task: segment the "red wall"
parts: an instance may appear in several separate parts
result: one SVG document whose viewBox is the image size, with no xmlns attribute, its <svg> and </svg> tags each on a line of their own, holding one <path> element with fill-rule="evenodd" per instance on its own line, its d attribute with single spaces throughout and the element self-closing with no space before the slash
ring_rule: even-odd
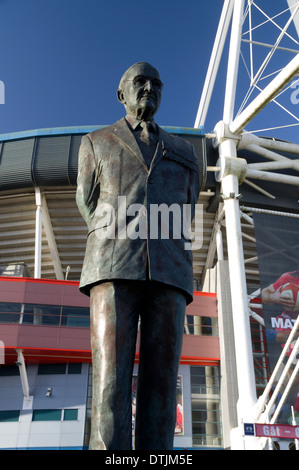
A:
<svg viewBox="0 0 299 470">
<path fill-rule="evenodd" d="M 89 328 L 17 324 L 0 323 L 0 339 L 5 345 L 5 364 L 12 363 L 16 360 L 16 349 L 22 349 L 27 363 L 54 362 L 91 362 L 90 345 L 90 335 Z M 89 298 L 79 292 L 77 282 L 65 281 L 40 280 L 25 278 L 2 278 L 0 280 L 0 302 L 10 302 L 89 307 Z M 206 336 L 184 335 L 182 356 L 181 363 L 196 364 L 217 364 L 220 358 L 219 341 L 218 337 Z M 215 294 L 195 292 L 193 303 L 187 307 L 187 315 L 217 317 L 217 302 Z M 136 359 L 138 362 L 139 339 L 138 337 L 136 355 Z"/>
</svg>

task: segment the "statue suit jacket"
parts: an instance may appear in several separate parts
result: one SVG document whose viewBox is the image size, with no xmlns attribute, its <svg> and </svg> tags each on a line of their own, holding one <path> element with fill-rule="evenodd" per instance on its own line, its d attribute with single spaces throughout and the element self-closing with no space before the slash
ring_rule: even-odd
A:
<svg viewBox="0 0 299 470">
<path fill-rule="evenodd" d="M 152 279 L 179 288 L 185 293 L 188 304 L 193 300 L 193 278 L 192 251 L 184 249 L 188 237 L 183 225 L 187 219 L 183 216 L 184 204 L 191 208 L 191 219 L 199 196 L 199 175 L 197 158 L 193 146 L 183 139 L 172 135 L 158 127 L 159 143 L 154 157 L 148 169 L 136 140 L 125 119 L 125 117 L 111 126 L 90 133 L 83 137 L 79 153 L 77 192 L 76 198 L 78 207 L 88 226 L 88 232 L 85 257 L 81 275 L 80 290 L 89 296 L 91 286 L 103 281 L 119 279 L 134 280 Z M 159 216 L 160 209 L 164 210 L 163 217 Z"/>
</svg>

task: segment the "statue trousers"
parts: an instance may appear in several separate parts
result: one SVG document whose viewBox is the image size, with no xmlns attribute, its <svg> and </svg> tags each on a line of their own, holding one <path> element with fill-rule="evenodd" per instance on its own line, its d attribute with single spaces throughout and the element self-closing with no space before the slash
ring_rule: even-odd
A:
<svg viewBox="0 0 299 470">
<path fill-rule="evenodd" d="M 139 317 L 141 322 L 135 430 L 135 450 L 171 450 L 173 446 L 174 431 L 176 422 L 176 384 L 182 346 L 186 300 L 184 294 L 176 288 L 152 281 L 119 281 L 100 283 L 91 289 L 90 309 L 91 313 L 91 338 L 93 373 L 93 392 L 91 425 L 90 450 L 132 450 L 132 381 Z"/>
</svg>

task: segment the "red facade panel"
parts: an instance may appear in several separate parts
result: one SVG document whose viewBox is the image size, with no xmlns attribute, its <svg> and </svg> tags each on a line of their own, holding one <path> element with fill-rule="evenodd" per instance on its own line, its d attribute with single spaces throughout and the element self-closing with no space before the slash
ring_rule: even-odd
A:
<svg viewBox="0 0 299 470">
<path fill-rule="evenodd" d="M 3 302 L 13 302 L 20 303 L 24 301 L 24 299 L 26 284 L 25 282 L 11 282 L 3 281 L 0 277 L 0 301 Z"/>
<path fill-rule="evenodd" d="M 217 301 L 216 294 L 211 294 L 200 292 L 195 292 L 193 302 L 187 306 L 186 313 L 188 315 L 201 316 L 216 317 L 218 316 L 217 311 Z"/>
<path fill-rule="evenodd" d="M 183 341 L 182 356 L 191 357 L 205 358 L 209 358 L 212 360 L 220 360 L 220 353 L 219 338 L 215 336 L 206 336 L 188 335 L 184 335 Z"/>
<path fill-rule="evenodd" d="M 65 326 L 53 326 L 25 324 L 3 323 L 0 326 L 0 340 L 4 343 L 6 352 L 5 363 L 13 363 L 16 359 L 16 349 L 22 349 L 27 362 L 51 362 L 72 361 L 91 362 L 90 343 L 90 332 L 89 328 Z M 71 281 L 62 281 L 40 280 L 21 278 L 0 278 L 0 302 L 13 302 L 34 304 L 59 305 L 79 307 L 89 307 L 89 299 L 78 291 L 78 283 Z M 219 340 L 217 336 L 184 335 L 182 355 L 182 363 L 217 363 L 220 357 Z M 187 307 L 187 315 L 213 317 L 217 317 L 217 306 L 216 295 L 196 292 L 193 303 Z M 138 334 L 136 353 L 136 360 L 138 360 L 139 342 Z"/>
<path fill-rule="evenodd" d="M 24 278 L 2 277 L 0 280 L 0 302 L 19 302 L 52 305 L 59 305 L 85 307 L 89 307 L 89 298 L 81 293 L 79 290 L 79 283 L 72 281 L 60 281 L 33 279 Z"/>
</svg>

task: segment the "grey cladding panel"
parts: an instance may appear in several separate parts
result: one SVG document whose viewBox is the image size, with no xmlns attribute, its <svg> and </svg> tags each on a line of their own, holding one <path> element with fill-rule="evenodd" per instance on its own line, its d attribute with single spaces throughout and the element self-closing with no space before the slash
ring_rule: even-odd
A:
<svg viewBox="0 0 299 470">
<path fill-rule="evenodd" d="M 67 135 L 66 136 L 62 136 L 40 137 L 37 143 L 36 152 L 33 163 L 34 182 L 36 186 L 53 186 L 60 185 L 64 186 L 69 184 L 68 173 L 68 165 L 71 136 Z"/>
<path fill-rule="evenodd" d="M 78 155 L 81 142 L 82 138 L 83 135 L 75 135 L 77 136 L 72 136 L 71 143 L 69 159 L 69 176 L 70 184 L 75 185 L 76 185 L 78 169 Z"/>
<path fill-rule="evenodd" d="M 0 165 L 0 190 L 28 187 L 32 186 L 31 173 L 31 167 L 32 155 L 34 147 L 34 138 L 30 139 L 3 142 L 2 147 Z"/>
</svg>

